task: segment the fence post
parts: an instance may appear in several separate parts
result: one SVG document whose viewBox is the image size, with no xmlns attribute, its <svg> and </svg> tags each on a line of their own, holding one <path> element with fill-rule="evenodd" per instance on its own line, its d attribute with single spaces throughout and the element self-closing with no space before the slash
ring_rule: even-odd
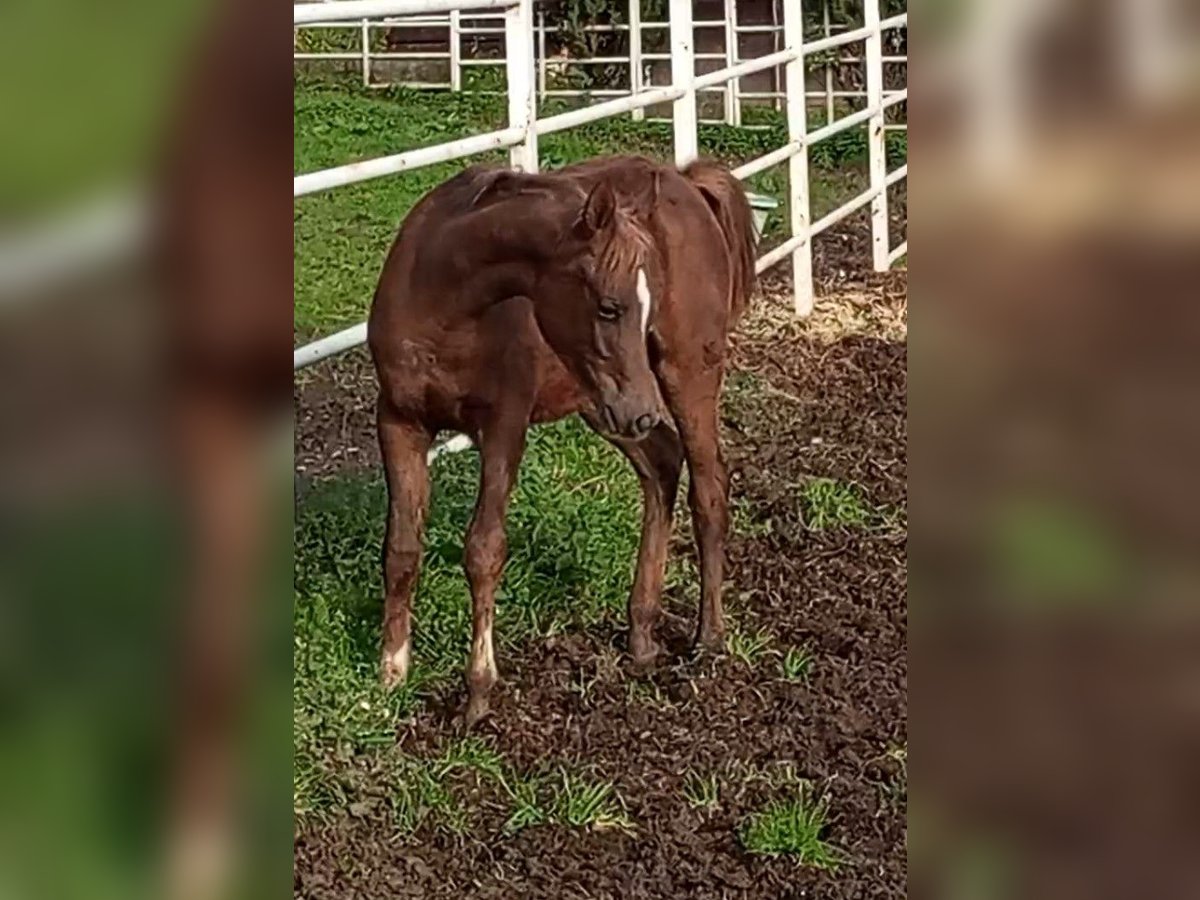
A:
<svg viewBox="0 0 1200 900">
<path fill-rule="evenodd" d="M 365 87 L 369 87 L 371 75 L 370 52 L 370 23 L 368 19 L 361 19 L 361 56 L 362 82 Z"/>
<path fill-rule="evenodd" d="M 462 88 L 460 10 L 452 10 L 449 14 L 449 53 L 450 75 L 450 87 L 453 92 L 460 92 Z"/>
<path fill-rule="evenodd" d="M 812 249 L 810 229 L 810 208 L 807 135 L 807 103 L 804 58 L 802 54 L 803 34 L 802 0 L 784 0 L 783 9 L 785 47 L 796 55 L 785 66 L 786 109 L 789 142 L 798 144 L 799 150 L 789 158 L 789 203 L 791 236 L 805 236 L 792 255 L 795 313 L 806 317 L 813 308 L 813 292 Z"/>
<path fill-rule="evenodd" d="M 537 40 L 536 61 L 538 69 L 538 80 L 537 91 L 540 98 L 544 100 L 547 94 L 547 53 L 545 16 L 542 10 L 537 11 Z"/>
<path fill-rule="evenodd" d="M 834 121 L 835 111 L 834 84 L 834 71 L 833 60 L 837 59 L 839 51 L 835 50 L 828 53 L 824 66 L 824 77 L 826 100 L 826 124 L 830 124 Z M 825 39 L 831 37 L 832 33 L 830 15 L 830 0 L 823 0 L 823 30 Z"/>
<path fill-rule="evenodd" d="M 509 126 L 524 129 L 524 140 L 510 149 L 510 165 L 517 170 L 533 173 L 538 171 L 537 136 L 533 126 L 536 115 L 536 89 L 533 68 L 533 0 L 520 0 L 505 11 L 505 60 L 509 115 Z"/>
<path fill-rule="evenodd" d="M 641 0 L 629 0 L 629 34 L 630 68 L 630 93 L 635 96 L 641 92 L 643 87 L 642 54 Z M 644 121 L 645 113 L 645 108 L 639 108 L 632 111 L 632 118 L 636 121 Z"/>
<path fill-rule="evenodd" d="M 875 194 L 871 202 L 873 265 L 876 272 L 888 271 L 889 265 L 888 206 L 886 188 L 887 167 L 885 133 L 885 115 L 882 107 L 883 88 L 882 37 L 879 27 L 880 18 L 879 0 L 864 0 L 864 26 L 874 29 L 865 41 L 867 107 L 875 112 L 868 121 L 868 139 L 870 188 Z"/>
<path fill-rule="evenodd" d="M 694 34 L 692 10 L 692 0 L 669 0 L 669 25 L 671 48 L 672 85 L 685 90 L 683 96 L 674 101 L 672 114 L 675 158 L 676 165 L 682 166 L 694 160 L 698 155 L 697 112 L 697 99 L 695 89 Z"/>
<path fill-rule="evenodd" d="M 739 59 L 737 0 L 725 0 L 725 66 L 731 67 L 737 64 Z M 735 78 L 726 82 L 724 91 L 725 121 L 726 125 L 740 126 L 740 79 Z"/>
</svg>

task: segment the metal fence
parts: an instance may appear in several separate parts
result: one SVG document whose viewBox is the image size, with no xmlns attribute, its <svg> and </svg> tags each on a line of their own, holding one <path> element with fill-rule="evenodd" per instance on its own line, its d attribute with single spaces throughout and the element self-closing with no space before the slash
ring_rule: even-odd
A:
<svg viewBox="0 0 1200 900">
<path fill-rule="evenodd" d="M 470 41 L 504 35 L 504 13 L 454 10 L 446 14 L 357 21 L 320 21 L 297 27 L 297 35 L 308 28 L 334 33 L 348 50 L 294 50 L 294 61 L 354 63 L 365 86 L 488 92 L 487 88 L 473 87 L 466 70 L 500 69 L 506 65 L 504 57 L 473 52 Z M 584 25 L 578 32 L 583 35 L 626 34 L 625 53 L 603 56 L 577 56 L 547 52 L 555 37 L 566 32 L 563 26 L 547 24 L 544 14 L 535 8 L 534 39 L 537 98 L 602 98 L 635 95 L 653 85 L 654 64 L 671 61 L 670 53 L 644 50 L 647 33 L 669 30 L 669 22 L 642 20 L 642 0 L 629 0 L 626 23 Z M 785 36 L 778 5 L 772 3 L 772 24 L 740 24 L 737 0 L 724 0 L 725 19 L 692 21 L 695 31 L 723 31 L 723 49 L 719 52 L 694 52 L 695 61 L 732 67 L 740 63 L 740 36 L 756 34 L 770 36 L 775 53 L 784 48 Z M 833 121 L 840 106 L 867 102 L 868 90 L 839 88 L 842 73 L 862 69 L 864 57 L 842 52 L 847 46 L 835 47 L 815 70 L 817 86 L 807 85 L 805 95 L 809 104 L 824 110 L 826 124 Z M 744 100 L 782 110 L 787 95 L 782 90 L 742 90 L 739 77 L 725 83 L 704 88 L 700 92 L 722 95 L 722 116 L 700 120 L 742 126 Z M 445 50 L 378 50 L 379 32 L 431 30 L 445 30 Z M 623 86 L 562 87 L 560 82 L 570 82 L 572 73 L 603 65 L 624 68 Z M 397 78 L 385 67 L 388 62 L 406 64 L 436 63 L 437 71 L 419 78 L 406 73 Z M 831 21 L 829 0 L 822 0 L 822 36 L 827 39 L 851 30 L 850 24 Z M 899 41 L 883 58 L 884 65 L 907 70 L 907 58 Z M 886 122 L 887 130 L 906 130 L 906 122 Z M 635 119 L 643 119 L 646 110 L 639 108 L 630 112 Z M 885 99 L 899 91 L 885 89 Z M 783 0 L 782 7 L 799 0 Z"/>
<path fill-rule="evenodd" d="M 675 162 L 682 166 L 698 156 L 697 93 L 770 68 L 785 67 L 785 107 L 788 129 L 787 144 L 733 170 L 740 180 L 786 162 L 789 168 L 789 238 L 757 259 L 759 273 L 790 257 L 793 263 L 795 312 L 807 316 L 813 304 L 812 238 L 864 207 L 870 206 L 874 269 L 882 272 L 907 251 L 907 241 L 896 247 L 889 247 L 887 189 L 907 177 L 907 163 L 889 173 L 886 166 L 884 115 L 889 108 L 907 100 L 908 88 L 883 96 L 883 34 L 907 27 L 907 13 L 880 20 L 879 0 L 864 0 L 864 26 L 805 43 L 799 2 L 783 4 L 784 47 L 780 51 L 697 76 L 695 69 L 692 0 L 669 0 L 671 83 L 542 118 L 537 117 L 534 0 L 338 0 L 294 5 L 294 25 L 474 10 L 503 10 L 508 126 L 486 134 L 294 176 L 295 197 L 507 147 L 511 166 L 527 172 L 538 171 L 538 140 L 541 136 L 658 104 L 671 103 Z M 847 129 L 867 125 L 870 182 L 868 189 L 814 223 L 810 217 L 808 148 Z M 808 128 L 804 69 L 807 56 L 861 43 L 866 66 L 866 108 L 837 118 L 812 132 Z M 293 351 L 295 370 L 365 342 L 367 329 L 365 322 Z"/>
</svg>

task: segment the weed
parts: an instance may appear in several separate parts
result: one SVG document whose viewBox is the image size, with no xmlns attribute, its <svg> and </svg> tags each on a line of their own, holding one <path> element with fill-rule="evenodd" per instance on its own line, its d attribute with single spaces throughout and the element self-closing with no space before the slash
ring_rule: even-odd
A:
<svg viewBox="0 0 1200 900">
<path fill-rule="evenodd" d="M 684 797 L 690 806 L 695 809 L 710 809 L 718 805 L 719 795 L 719 788 L 717 776 L 713 773 L 706 777 L 690 771 L 684 780 L 683 791 Z"/>
<path fill-rule="evenodd" d="M 512 803 L 513 808 L 503 827 L 504 833 L 510 835 L 526 828 L 544 824 L 550 820 L 550 815 L 540 801 L 541 783 L 538 778 L 515 779 L 511 784 L 505 782 L 504 786 Z"/>
<path fill-rule="evenodd" d="M 870 508 L 857 485 L 840 482 L 829 478 L 815 478 L 806 482 L 801 489 L 801 499 L 805 524 L 811 530 L 818 531 L 836 527 L 861 526 L 869 522 L 872 514 Z"/>
<path fill-rule="evenodd" d="M 806 681 L 809 675 L 813 658 L 807 648 L 802 647 L 798 648 L 791 648 L 785 653 L 780 662 L 781 675 L 786 680 L 792 682 L 799 682 Z"/>
<path fill-rule="evenodd" d="M 824 869 L 834 869 L 842 862 L 841 855 L 834 847 L 826 842 L 822 836 L 827 826 L 828 804 L 825 800 L 813 800 L 807 790 L 803 789 L 790 799 L 774 802 L 746 819 L 739 829 L 739 838 L 744 848 L 750 853 L 771 856 L 788 856 L 801 864 Z"/>
<path fill-rule="evenodd" d="M 552 809 L 552 817 L 560 823 L 574 827 L 590 827 L 595 829 L 618 828 L 630 831 L 633 827 L 610 782 L 593 782 L 560 768 L 560 780 L 556 788 Z"/>
<path fill-rule="evenodd" d="M 760 630 L 751 634 L 735 627 L 729 634 L 727 644 L 727 649 L 731 656 L 740 661 L 748 667 L 754 667 L 769 651 L 771 637 L 767 632 Z"/>
</svg>

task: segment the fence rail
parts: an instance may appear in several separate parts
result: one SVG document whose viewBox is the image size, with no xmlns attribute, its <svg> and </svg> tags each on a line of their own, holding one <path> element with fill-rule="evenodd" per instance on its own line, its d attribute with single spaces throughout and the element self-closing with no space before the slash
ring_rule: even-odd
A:
<svg viewBox="0 0 1200 900">
<path fill-rule="evenodd" d="M 481 11 L 482 4 L 462 5 L 455 0 L 453 10 L 443 14 L 353 20 L 348 16 L 337 21 L 309 20 L 299 28 L 344 30 L 358 45 L 354 50 L 294 51 L 294 60 L 358 62 L 364 86 L 379 87 L 398 85 L 418 89 L 464 90 L 464 70 L 504 67 L 504 58 L 470 57 L 463 53 L 463 38 L 504 34 L 506 29 L 478 24 L 502 20 L 504 13 Z M 552 56 L 547 54 L 548 36 L 566 32 L 563 26 L 547 25 L 543 13 L 535 13 L 534 27 L 538 98 L 614 97 L 640 93 L 646 86 L 654 87 L 649 69 L 653 63 L 670 61 L 671 53 L 644 51 L 644 33 L 670 29 L 670 22 L 641 21 L 641 0 L 629 0 L 628 22 L 584 25 L 579 32 L 586 35 L 629 34 L 626 53 L 602 56 Z M 769 35 L 777 45 L 784 34 L 783 23 L 748 25 L 738 23 L 737 0 L 725 0 L 726 19 L 692 21 L 693 30 L 725 30 L 723 50 L 692 53 L 695 61 L 723 61 L 728 69 L 739 63 L 741 35 Z M 826 123 L 834 120 L 839 103 L 866 101 L 867 89 L 846 90 L 837 88 L 837 73 L 862 66 L 865 56 L 834 53 L 819 66 L 824 80 L 821 90 L 805 86 L 804 96 L 826 112 Z M 784 90 L 742 90 L 740 78 L 763 70 L 753 69 L 727 81 L 703 83 L 696 90 L 723 96 L 723 116 L 701 120 L 742 126 L 744 101 L 764 102 L 776 108 L 787 101 Z M 446 51 L 409 50 L 397 51 L 374 49 L 376 31 L 432 28 L 446 30 Z M 823 0 L 822 38 L 804 45 L 806 54 L 834 51 L 865 40 L 869 28 L 853 29 L 831 21 L 828 0 Z M 627 68 L 623 85 L 586 88 L 551 85 L 551 73 L 569 81 L 567 73 L 601 65 Z M 410 75 L 396 80 L 380 74 L 379 62 L 435 62 L 446 61 L 448 71 L 443 79 L 421 80 Z M 883 62 L 890 66 L 907 66 L 907 55 L 884 55 Z M 887 130 L 906 130 L 905 122 L 886 122 Z M 349 5 L 347 0 L 320 0 L 326 4 Z M 643 118 L 644 107 L 632 109 L 634 118 Z M 901 16 L 882 22 L 885 30 Z M 500 92 L 478 87 L 477 93 Z"/>
<path fill-rule="evenodd" d="M 784 48 L 774 53 L 696 75 L 691 0 L 670 0 L 671 83 L 541 119 L 537 118 L 533 2 L 529 0 L 330 0 L 294 5 L 295 23 L 342 22 L 348 15 L 384 17 L 450 11 L 502 9 L 506 47 L 505 62 L 509 125 L 494 132 L 294 176 L 295 197 L 507 147 L 512 167 L 531 172 L 538 170 L 537 137 L 661 103 L 671 103 L 675 163 L 683 166 L 698 155 L 697 93 L 771 67 L 784 66 L 788 143 L 733 170 L 740 180 L 786 161 L 789 168 L 790 237 L 757 259 L 759 273 L 790 257 L 793 265 L 795 310 L 807 316 L 813 304 L 812 238 L 860 209 L 870 207 L 874 269 L 884 271 L 907 251 L 907 241 L 895 248 L 889 247 L 887 189 L 907 177 L 907 164 L 888 174 L 885 149 L 885 111 L 907 100 L 908 90 L 883 94 L 883 33 L 907 27 L 907 13 L 880 20 L 878 0 L 864 0 L 865 24 L 863 28 L 805 43 L 799 3 L 784 3 Z M 870 179 L 869 188 L 813 224 L 810 212 L 808 151 L 811 146 L 842 131 L 866 124 Z M 809 132 L 805 64 L 814 53 L 862 41 L 867 72 L 867 106 Z M 367 325 L 360 324 L 294 350 L 295 370 L 364 343 Z"/>
</svg>

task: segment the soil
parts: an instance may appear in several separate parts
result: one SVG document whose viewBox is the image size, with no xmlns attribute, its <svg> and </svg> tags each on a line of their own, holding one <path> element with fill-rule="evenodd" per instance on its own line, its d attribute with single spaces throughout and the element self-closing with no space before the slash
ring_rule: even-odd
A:
<svg viewBox="0 0 1200 900">
<path fill-rule="evenodd" d="M 840 255 L 861 259 L 861 240 L 835 237 L 818 248 L 818 278 L 828 299 L 818 299 L 818 315 L 802 325 L 787 312 L 786 282 L 774 277 L 736 336 L 724 414 L 734 495 L 759 527 L 742 528 L 730 541 L 727 605 L 745 627 L 767 629 L 778 646 L 808 646 L 815 658 L 805 683 L 783 681 L 773 660 L 750 667 L 731 656 L 695 658 L 682 651 L 639 682 L 644 691 L 632 695 L 618 631 L 563 634 L 505 656 L 492 714 L 481 726 L 512 765 L 523 770 L 547 758 L 581 760 L 617 786 L 637 831 L 535 827 L 501 838 L 502 812 L 480 801 L 481 820 L 467 838 L 423 831 L 398 839 L 370 809 L 297 825 L 294 891 L 297 897 L 548 898 L 864 898 L 905 896 L 907 782 L 900 750 L 907 748 L 906 441 L 905 273 L 864 277 Z M 309 475 L 379 464 L 372 424 L 373 377 L 364 357 L 350 357 L 307 376 L 297 387 L 297 467 Z M 829 799 L 830 821 L 825 837 L 846 859 L 834 872 L 802 867 L 790 859 L 751 856 L 738 845 L 738 824 L 780 792 L 765 774 L 787 764 Z M 873 505 L 892 511 L 888 526 L 806 531 L 796 488 L 814 475 L 858 483 Z M 458 685 L 452 685 L 424 713 L 398 727 L 397 741 L 414 751 L 434 752 L 454 735 Z M 721 772 L 721 802 L 708 811 L 692 810 L 683 797 L 684 772 Z M 667 644 L 681 649 L 694 614 L 690 600 L 668 596 Z M 681 538 L 673 552 L 691 552 Z"/>
</svg>

